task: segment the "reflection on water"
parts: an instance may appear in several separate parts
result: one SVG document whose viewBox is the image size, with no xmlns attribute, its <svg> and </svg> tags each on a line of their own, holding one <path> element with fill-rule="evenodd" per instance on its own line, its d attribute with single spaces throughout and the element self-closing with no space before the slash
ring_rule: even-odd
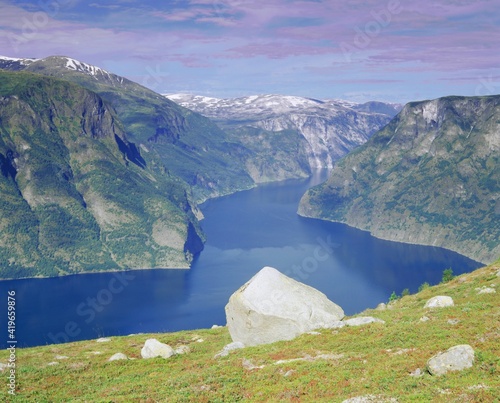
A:
<svg viewBox="0 0 500 403">
<path fill-rule="evenodd" d="M 17 290 L 18 318 L 17 333 L 20 345 L 34 345 L 144 332 L 160 332 L 207 327 L 225 323 L 224 307 L 232 293 L 264 266 L 269 265 L 324 292 L 329 298 L 343 307 L 347 314 L 352 314 L 387 300 L 392 291 L 399 293 L 406 287 L 414 293 L 422 282 L 438 283 L 444 269 L 451 267 L 456 275 L 476 268 L 481 265 L 455 253 L 438 248 L 418 246 L 384 241 L 372 237 L 367 233 L 344 225 L 299 217 L 296 213 L 298 202 L 305 190 L 327 178 L 323 170 L 310 179 L 264 185 L 254 189 L 207 202 L 201 207 L 206 217 L 202 224 L 208 239 L 205 249 L 195 260 L 191 270 L 150 270 L 131 272 L 120 275 L 111 273 L 74 276 L 51 279 L 40 279 L 0 282 L 1 296 L 11 289 Z"/>
</svg>

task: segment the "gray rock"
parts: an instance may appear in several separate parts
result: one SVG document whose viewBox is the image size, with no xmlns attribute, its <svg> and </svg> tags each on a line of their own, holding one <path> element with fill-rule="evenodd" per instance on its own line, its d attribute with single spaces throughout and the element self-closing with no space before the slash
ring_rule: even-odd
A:
<svg viewBox="0 0 500 403">
<path fill-rule="evenodd" d="M 111 338 L 100 338 L 95 341 L 101 343 L 110 342 L 111 340 Z"/>
<path fill-rule="evenodd" d="M 181 345 L 175 349 L 175 354 L 181 355 L 183 354 L 187 354 L 191 351 L 189 346 L 185 345 Z"/>
<path fill-rule="evenodd" d="M 382 320 L 377 318 L 371 317 L 367 316 L 369 317 L 361 317 L 353 318 L 346 320 L 343 321 L 346 327 L 347 326 L 357 326 L 366 325 L 372 323 L 379 323 L 383 324 L 386 322 Z"/>
<path fill-rule="evenodd" d="M 0 363 L 0 371 L 3 371 L 7 369 L 8 368 L 8 364 Z"/>
<path fill-rule="evenodd" d="M 146 359 L 158 357 L 168 358 L 174 355 L 175 353 L 174 351 L 169 345 L 162 343 L 155 339 L 148 339 L 141 350 L 141 354 L 142 358 Z"/>
<path fill-rule="evenodd" d="M 488 287 L 484 287 L 478 291 L 478 294 L 487 294 L 496 293 L 496 290 L 494 288 Z"/>
<path fill-rule="evenodd" d="M 430 320 L 430 318 L 426 316 L 424 316 L 420 318 L 420 322 L 426 322 Z"/>
<path fill-rule="evenodd" d="M 121 353 L 116 353 L 107 360 L 110 361 L 124 360 L 128 360 L 128 358 L 125 354 Z"/>
<path fill-rule="evenodd" d="M 447 350 L 446 352 L 437 354 L 428 361 L 427 366 L 428 371 L 433 375 L 441 376 L 450 371 L 460 371 L 472 367 L 474 360 L 474 351 L 470 345 L 457 345 Z"/>
<path fill-rule="evenodd" d="M 225 308 L 228 328 L 233 341 L 239 341 L 249 346 L 271 343 L 281 340 L 290 340 L 301 334 L 320 328 L 330 328 L 333 323 L 343 318 L 344 314 L 342 308 L 332 302 L 322 293 L 315 289 L 290 278 L 271 267 L 265 267 L 233 294 Z"/>
<path fill-rule="evenodd" d="M 419 377 L 423 376 L 423 373 L 421 369 L 419 368 L 418 368 L 409 374 L 411 375 L 409 376 L 415 377 Z"/>
<path fill-rule="evenodd" d="M 454 303 L 452 298 L 448 296 L 435 296 L 427 301 L 424 307 L 425 308 L 441 308 L 445 307 L 454 306 Z"/>
<path fill-rule="evenodd" d="M 334 329 L 342 328 L 345 327 L 345 323 L 346 322 L 338 320 L 340 321 L 334 321 L 329 327 L 329 328 Z"/>
<path fill-rule="evenodd" d="M 241 342 L 234 342 L 224 346 L 224 347 L 221 351 L 214 356 L 214 358 L 216 358 L 223 357 L 228 355 L 230 351 L 243 348 L 246 346 Z"/>
<path fill-rule="evenodd" d="M 57 360 L 61 360 L 68 359 L 68 356 L 58 355 L 56 355 L 55 358 Z"/>
<path fill-rule="evenodd" d="M 387 305 L 384 303 L 380 303 L 380 305 L 379 303 L 375 309 L 378 310 L 385 310 L 387 309 Z"/>
</svg>

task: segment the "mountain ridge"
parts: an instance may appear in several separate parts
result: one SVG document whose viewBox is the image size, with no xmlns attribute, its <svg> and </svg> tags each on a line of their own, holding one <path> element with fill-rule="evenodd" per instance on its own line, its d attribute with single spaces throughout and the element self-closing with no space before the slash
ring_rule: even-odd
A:
<svg viewBox="0 0 500 403">
<path fill-rule="evenodd" d="M 478 97 L 451 97 L 409 103 L 386 127 L 377 133 L 365 144 L 338 162 L 326 183 L 308 191 L 301 200 L 298 214 L 340 222 L 368 231 L 380 238 L 405 242 L 444 247 L 483 262 L 490 262 L 500 254 L 500 219 L 500 186 L 499 169 L 500 133 L 497 128 L 500 117 L 500 96 Z"/>
</svg>

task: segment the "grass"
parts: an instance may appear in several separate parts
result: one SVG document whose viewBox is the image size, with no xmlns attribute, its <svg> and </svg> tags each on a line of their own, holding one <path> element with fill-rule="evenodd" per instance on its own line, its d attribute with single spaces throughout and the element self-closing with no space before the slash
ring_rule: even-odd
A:
<svg viewBox="0 0 500 403">
<path fill-rule="evenodd" d="M 164 334 L 155 334 L 114 337 L 108 343 L 99 343 L 94 340 L 17 350 L 17 396 L 8 396 L 6 382 L 2 382 L 1 397 L 10 402 L 229 402 L 245 401 L 266 402 L 340 402 L 348 398 L 367 394 L 396 399 L 400 402 L 500 402 L 500 315 L 498 294 L 478 294 L 478 289 L 485 286 L 496 287 L 500 293 L 500 261 L 492 265 L 457 277 L 447 283 L 427 288 L 417 294 L 403 297 L 382 311 L 369 310 L 362 313 L 383 319 L 387 323 L 332 330 L 322 330 L 317 334 L 304 334 L 294 340 L 232 351 L 227 357 L 213 358 L 231 340 L 226 327 Z M 457 344 L 469 344 L 475 349 L 475 363 L 471 369 L 436 377 L 425 372 L 427 359 Z M 174 347 L 189 345 L 190 353 L 166 359 L 140 359 L 140 351 L 147 338 L 155 338 Z M 424 310 L 423 306 L 428 299 L 437 295 L 450 295 L 456 306 L 435 310 Z M 116 352 L 125 353 L 131 360 L 110 362 L 106 361 Z M 409 376 L 418 367 L 425 373 L 419 377 Z M 7 351 L 0 351 L 0 362 L 7 362 Z M 430 318 L 426 323 L 419 320 L 424 316 Z M 294 360 L 279 364 L 277 360 Z M 249 369 L 251 365 L 263 368 Z M 69 358 L 55 358 L 61 355 Z"/>
</svg>

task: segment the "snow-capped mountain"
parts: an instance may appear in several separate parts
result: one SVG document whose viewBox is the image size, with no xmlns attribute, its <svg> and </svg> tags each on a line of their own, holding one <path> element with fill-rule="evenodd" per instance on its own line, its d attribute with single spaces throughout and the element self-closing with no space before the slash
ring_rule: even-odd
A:
<svg viewBox="0 0 500 403">
<path fill-rule="evenodd" d="M 214 120 L 230 132 L 235 129 L 245 127 L 259 128 L 269 132 L 281 132 L 285 130 L 294 130 L 300 133 L 306 140 L 306 150 L 309 166 L 313 168 L 331 168 L 334 162 L 356 147 L 366 142 L 369 137 L 388 123 L 401 107 L 393 104 L 378 103 L 357 104 L 349 101 L 337 100 L 318 100 L 294 96 L 272 95 L 257 95 L 246 97 L 227 99 L 223 99 L 187 94 L 168 94 L 164 96 L 181 105 L 204 115 Z"/>
<path fill-rule="evenodd" d="M 46 75 L 50 75 L 58 77 L 63 77 L 73 73 L 82 73 L 93 78 L 96 82 L 100 82 L 106 84 L 116 86 L 122 85 L 127 79 L 109 72 L 99 67 L 64 56 L 51 56 L 43 59 L 15 58 L 0 56 L 0 69 L 15 71 L 25 70 Z"/>
</svg>

